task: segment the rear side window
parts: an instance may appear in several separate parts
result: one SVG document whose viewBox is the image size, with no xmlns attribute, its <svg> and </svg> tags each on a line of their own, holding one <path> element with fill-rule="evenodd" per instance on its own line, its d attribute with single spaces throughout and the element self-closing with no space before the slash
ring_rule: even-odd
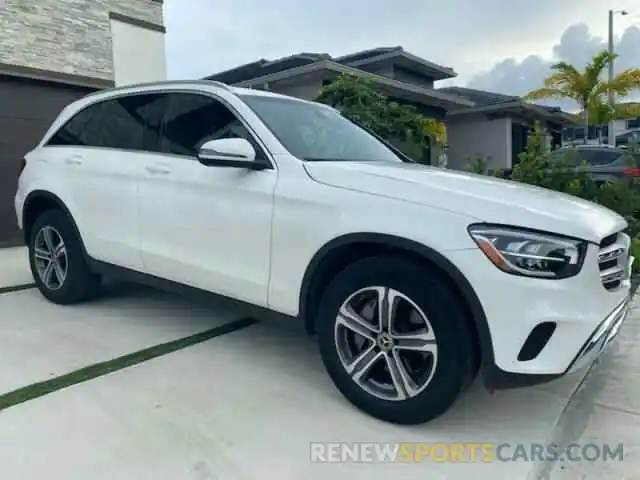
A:
<svg viewBox="0 0 640 480">
<path fill-rule="evenodd" d="M 145 94 L 143 95 L 133 95 L 104 101 L 90 106 L 81 111 L 66 123 L 49 141 L 48 145 L 70 145 L 112 148 L 130 150 L 142 150 L 158 152 L 162 151 L 162 137 L 163 119 L 166 112 L 167 100 L 167 94 Z"/>
</svg>

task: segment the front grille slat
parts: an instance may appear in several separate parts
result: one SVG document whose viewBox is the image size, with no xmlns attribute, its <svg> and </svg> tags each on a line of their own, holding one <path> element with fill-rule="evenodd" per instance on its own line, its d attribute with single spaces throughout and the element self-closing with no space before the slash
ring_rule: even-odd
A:
<svg viewBox="0 0 640 480">
<path fill-rule="evenodd" d="M 624 247 L 616 243 L 611 245 L 600 250 L 598 257 L 599 258 L 599 262 L 603 262 L 609 260 L 615 259 L 626 254 L 626 251 Z"/>
<path fill-rule="evenodd" d="M 622 232 L 605 237 L 600 244 L 600 250 L 598 254 L 598 262 L 601 281 L 605 289 L 612 291 L 620 287 L 621 283 L 629 277 L 628 264 L 630 241 L 630 237 L 626 234 Z"/>
<path fill-rule="evenodd" d="M 601 241 L 600 246 L 603 249 L 609 246 L 617 241 L 619 233 L 615 233 L 606 237 Z"/>
</svg>

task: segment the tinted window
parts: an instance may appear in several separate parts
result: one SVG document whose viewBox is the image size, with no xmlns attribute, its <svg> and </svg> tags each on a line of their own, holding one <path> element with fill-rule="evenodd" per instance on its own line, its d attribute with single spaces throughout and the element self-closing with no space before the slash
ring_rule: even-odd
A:
<svg viewBox="0 0 640 480">
<path fill-rule="evenodd" d="M 620 152 L 615 150 L 597 149 L 569 149 L 567 150 L 559 150 L 555 151 L 552 158 L 563 159 L 569 166 L 578 166 L 585 162 L 591 165 L 605 165 L 613 162 L 619 158 Z"/>
<path fill-rule="evenodd" d="M 164 151 L 168 153 L 191 156 L 195 156 L 202 145 L 207 141 L 228 138 L 245 138 L 253 145 L 256 152 L 256 158 L 264 158 L 261 149 L 247 129 L 231 110 L 220 102 L 208 96 L 195 94 L 170 94 L 168 111 L 165 119 L 164 136 Z"/>
<path fill-rule="evenodd" d="M 262 120 L 289 152 L 301 159 L 309 161 L 383 161 L 399 162 L 403 160 L 372 135 L 349 120 L 333 109 L 317 104 L 290 99 L 252 95 L 243 95 L 243 100 Z"/>
<path fill-rule="evenodd" d="M 138 102 L 127 107 L 135 115 L 140 118 L 143 126 L 143 149 L 147 151 L 163 152 L 163 140 L 164 117 L 168 110 L 169 98 L 169 94 L 154 94 L 134 97 L 129 97 L 125 100 L 134 100 Z"/>
<path fill-rule="evenodd" d="M 150 94 L 148 95 L 134 95 L 103 102 L 99 122 L 92 122 L 92 127 L 101 130 L 101 141 L 100 146 L 120 149 L 161 151 L 161 143 L 160 145 L 162 119 L 166 102 L 166 94 Z"/>
<path fill-rule="evenodd" d="M 55 133 L 48 143 L 50 145 L 68 145 L 95 146 L 99 145 L 100 139 L 98 135 L 96 138 L 95 131 L 91 131 L 86 128 L 90 121 L 97 116 L 100 105 L 93 105 L 83 110 L 77 114 Z"/>
<path fill-rule="evenodd" d="M 92 146 L 133 150 L 161 151 L 162 121 L 166 108 L 167 96 L 163 94 L 150 94 L 146 95 L 134 95 L 101 102 L 91 106 L 80 112 L 58 131 L 50 141 L 49 145 L 73 145 Z"/>
</svg>

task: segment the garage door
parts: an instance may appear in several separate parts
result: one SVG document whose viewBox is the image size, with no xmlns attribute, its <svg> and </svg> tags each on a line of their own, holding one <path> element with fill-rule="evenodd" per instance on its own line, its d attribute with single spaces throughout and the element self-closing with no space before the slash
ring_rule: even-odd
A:
<svg viewBox="0 0 640 480">
<path fill-rule="evenodd" d="M 0 247 L 21 244 L 22 239 L 18 231 L 13 208 L 13 202 L 20 163 L 25 154 L 36 145 L 58 114 L 67 104 L 91 92 L 91 89 L 12 77 L 0 76 Z"/>
</svg>

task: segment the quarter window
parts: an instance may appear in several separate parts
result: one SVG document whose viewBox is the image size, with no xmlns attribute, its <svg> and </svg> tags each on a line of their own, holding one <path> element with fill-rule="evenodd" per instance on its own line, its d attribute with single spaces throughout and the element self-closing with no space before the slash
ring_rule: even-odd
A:
<svg viewBox="0 0 640 480">
<path fill-rule="evenodd" d="M 95 132 L 86 128 L 96 116 L 99 109 L 99 105 L 94 105 L 86 108 L 79 112 L 54 134 L 52 138 L 48 141 L 48 145 L 65 145 L 88 146 L 99 146 L 100 138 L 95 136 Z"/>
</svg>

